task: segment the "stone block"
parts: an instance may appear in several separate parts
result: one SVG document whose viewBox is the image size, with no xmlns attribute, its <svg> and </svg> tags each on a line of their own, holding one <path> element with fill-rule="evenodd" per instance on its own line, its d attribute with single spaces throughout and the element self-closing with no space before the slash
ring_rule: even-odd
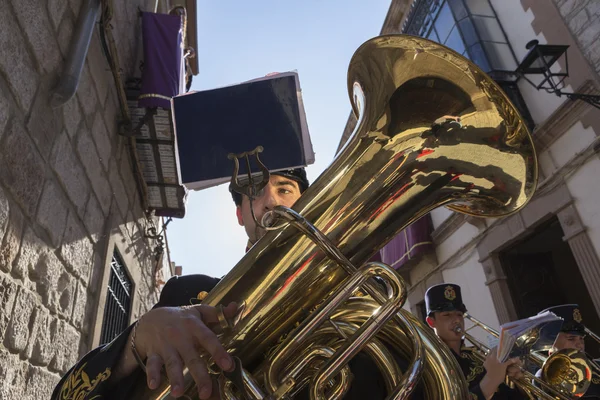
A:
<svg viewBox="0 0 600 400">
<path fill-rule="evenodd" d="M 66 264 L 74 271 L 75 275 L 81 278 L 88 283 L 91 264 L 94 251 L 93 246 L 84 231 L 79 220 L 70 215 L 68 221 L 60 253 Z"/>
<path fill-rule="evenodd" d="M 0 49 L 2 49 L 2 57 L 0 57 L 0 71 L 3 71 L 5 76 L 10 77 L 8 83 L 20 107 L 26 114 L 29 109 L 39 83 L 39 77 L 36 71 L 33 60 L 27 50 L 26 42 L 12 12 L 8 1 L 0 1 L 0 35 Z"/>
<path fill-rule="evenodd" d="M 599 17 L 600 15 L 600 2 L 596 1 L 589 1 L 586 5 L 585 7 L 587 11 L 590 18 Z"/>
<path fill-rule="evenodd" d="M 24 278 L 30 275 L 30 278 L 35 280 L 38 276 L 37 267 L 38 262 L 41 256 L 48 251 L 48 247 L 35 233 L 30 227 L 26 227 L 18 258 L 13 267 L 13 275 L 14 275 L 20 278 Z"/>
<path fill-rule="evenodd" d="M 104 106 L 107 96 L 108 88 L 114 84 L 111 70 L 107 60 L 102 50 L 98 30 L 95 30 L 90 42 L 87 57 L 87 61 L 90 68 L 91 75 L 98 93 L 98 97 L 101 105 Z"/>
<path fill-rule="evenodd" d="M 80 0 L 70 0 L 69 3 L 71 8 L 73 12 L 76 17 L 78 16 L 81 8 L 82 1 Z"/>
<path fill-rule="evenodd" d="M 9 203 L 4 191 L 0 186 L 0 238 L 4 237 L 3 236 L 9 220 L 9 214 L 10 208 Z"/>
<path fill-rule="evenodd" d="M 6 329 L 10 321 L 10 316 L 12 315 L 14 303 L 16 297 L 17 291 L 17 286 L 10 277 L 0 275 L 0 337 L 4 337 Z"/>
<path fill-rule="evenodd" d="M 53 180 L 48 179 L 43 192 L 38 209 L 37 220 L 46 231 L 50 237 L 53 247 L 59 247 L 65 227 L 68 212 L 67 205 L 67 201 L 61 189 Z"/>
<path fill-rule="evenodd" d="M 7 97 L 10 96 L 8 92 L 0 89 L 0 140 L 3 135 L 9 119 L 11 112 L 11 106 Z"/>
<path fill-rule="evenodd" d="M 90 236 L 96 241 L 104 234 L 105 216 L 99 203 L 95 195 L 91 195 L 88 201 L 84 217 L 84 223 L 87 230 Z"/>
<path fill-rule="evenodd" d="M 21 287 L 19 288 L 16 300 L 15 309 L 19 311 L 12 314 L 12 315 L 6 331 L 6 335 L 4 339 L 5 346 L 12 352 L 20 352 L 24 351 L 29 341 L 31 331 L 30 326 L 33 319 L 33 315 L 34 309 L 37 303 L 37 298 L 33 293 Z"/>
<path fill-rule="evenodd" d="M 48 0 L 48 9 L 51 20 L 56 31 L 58 31 L 60 23 L 62 19 L 67 6 L 67 2 L 63 0 Z"/>
<path fill-rule="evenodd" d="M 24 396 L 26 384 L 27 370 L 27 364 L 21 361 L 18 355 L 11 354 L 0 347 L 0 399 L 20 399 Z"/>
<path fill-rule="evenodd" d="M 562 16 L 565 17 L 569 17 L 569 15 L 575 13 L 579 10 L 580 10 L 584 7 L 588 0 L 568 0 L 561 5 L 559 6 L 559 10 Z"/>
<path fill-rule="evenodd" d="M 73 327 L 67 323 L 61 320 L 55 319 L 51 325 L 51 335 L 53 339 L 52 341 L 55 351 L 54 356 L 50 364 L 50 369 L 59 373 L 63 374 L 76 363 L 79 358 L 79 350 L 81 338 L 81 334 Z"/>
<path fill-rule="evenodd" d="M 55 72 L 61 61 L 60 52 L 54 31 L 51 25 L 45 5 L 45 3 L 38 0 L 12 0 L 13 8 L 21 27 L 27 38 L 37 60 L 40 70 L 45 73 Z"/>
<path fill-rule="evenodd" d="M 54 318 L 51 317 L 48 311 L 43 307 L 37 306 L 34 311 L 34 321 L 32 325 L 31 339 L 27 347 L 25 356 L 33 363 L 37 365 L 46 366 L 50 363 L 55 352 L 50 333 L 51 322 Z"/>
<path fill-rule="evenodd" d="M 4 181 L 5 187 L 11 190 L 15 198 L 21 205 L 28 216 L 33 217 L 41 194 L 45 178 L 45 171 L 42 160 L 28 135 L 20 124 L 14 123 L 12 127 L 3 147 L 0 149 L 1 171 L 0 178 Z"/>
<path fill-rule="evenodd" d="M 66 190 L 69 197 L 76 207 L 78 215 L 83 216 L 90 190 L 91 190 L 84 170 L 81 164 L 77 158 L 66 133 L 64 131 L 59 137 L 54 150 L 52 162 L 52 166 Z"/>
<path fill-rule="evenodd" d="M 87 295 L 87 290 L 86 286 L 82 282 L 78 282 L 75 296 L 75 300 L 73 309 L 72 320 L 74 326 L 78 329 L 83 331 L 87 331 L 89 327 L 86 325 L 84 323 L 86 315 Z"/>
<path fill-rule="evenodd" d="M 91 126 L 91 117 L 98 108 L 98 98 L 94 84 L 89 71 L 89 68 L 86 61 L 82 71 L 80 78 L 79 85 L 77 91 L 77 97 L 79 98 L 80 104 L 86 117 L 90 119 L 89 121 Z"/>
<path fill-rule="evenodd" d="M 597 42 L 600 35 L 600 17 L 596 17 L 590 21 L 590 22 L 581 33 L 578 38 L 582 49 L 588 49 L 593 43 Z"/>
<path fill-rule="evenodd" d="M 102 167 L 96 150 L 90 135 L 89 132 L 83 132 L 78 139 L 77 147 L 78 151 L 88 176 L 92 184 L 92 187 L 98 199 L 103 212 L 105 215 L 109 215 L 111 200 L 113 196 L 113 192 L 102 170 Z"/>
<path fill-rule="evenodd" d="M 70 18 L 64 18 L 59 28 L 58 37 L 58 41 L 59 45 L 63 58 L 67 57 L 74 30 L 74 21 Z"/>
<path fill-rule="evenodd" d="M 92 133 L 93 139 L 96 145 L 97 150 L 100 157 L 100 161 L 105 171 L 108 171 L 108 168 L 112 150 L 111 137 L 108 132 L 101 113 L 96 113 L 94 120 L 92 129 Z"/>
<path fill-rule="evenodd" d="M 12 270 L 13 261 L 14 261 L 20 249 L 22 234 L 23 236 L 24 219 L 18 207 L 11 207 L 9 221 L 2 243 L 0 250 L 0 269 L 9 272 Z"/>
<path fill-rule="evenodd" d="M 36 285 L 36 291 L 41 297 L 42 303 L 52 311 L 66 318 L 71 317 L 72 308 L 74 301 L 74 295 L 76 287 L 76 281 L 66 269 L 61 261 L 55 256 L 53 252 L 44 252 L 38 259 L 35 265 L 35 272 L 29 272 Z"/>
<path fill-rule="evenodd" d="M 135 207 L 136 203 L 138 190 L 133 171 L 131 164 L 131 158 L 129 152 L 125 151 L 119 163 L 120 167 L 120 173 L 122 177 L 131 206 Z"/>
<path fill-rule="evenodd" d="M 43 158 L 47 161 L 51 154 L 53 146 L 57 138 L 61 133 L 63 129 L 63 125 L 62 110 L 51 108 L 49 101 L 51 94 L 50 85 L 42 84 L 39 89 L 35 97 L 31 113 L 27 121 L 27 129 Z"/>
<path fill-rule="evenodd" d="M 72 97 L 68 102 L 64 104 L 62 108 L 63 112 L 64 123 L 65 129 L 72 141 L 74 139 L 79 129 L 81 121 L 81 109 L 78 101 L 76 97 Z"/>
<path fill-rule="evenodd" d="M 33 366 L 29 366 L 27 382 L 24 400 L 33 400 L 46 399 L 50 398 L 55 387 L 60 380 L 60 375 L 54 374 L 43 368 Z"/>
<path fill-rule="evenodd" d="M 129 205 L 128 195 L 118 171 L 117 165 L 116 164 L 111 167 L 110 177 L 110 181 L 117 204 L 123 218 L 125 218 L 127 214 Z"/>
<path fill-rule="evenodd" d="M 569 28 L 574 35 L 578 35 L 589 23 L 589 19 L 587 13 L 585 9 L 581 9 L 575 16 L 568 21 Z"/>
<path fill-rule="evenodd" d="M 122 120 L 122 116 L 117 94 L 117 92 L 113 85 L 109 87 L 107 99 L 104 110 L 104 115 L 106 126 L 111 136 L 116 136 L 118 129 L 118 123 Z"/>
</svg>

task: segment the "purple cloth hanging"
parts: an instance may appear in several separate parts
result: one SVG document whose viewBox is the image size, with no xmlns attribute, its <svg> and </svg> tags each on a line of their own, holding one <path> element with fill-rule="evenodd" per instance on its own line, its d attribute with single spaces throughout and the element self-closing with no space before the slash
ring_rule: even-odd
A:
<svg viewBox="0 0 600 400">
<path fill-rule="evenodd" d="M 141 107 L 159 107 L 170 109 L 170 99 L 179 94 L 180 83 L 182 50 L 181 45 L 181 20 L 180 16 L 142 12 L 142 25 L 144 56 L 144 64 L 141 89 L 137 104 Z"/>
<path fill-rule="evenodd" d="M 380 251 L 382 262 L 391 265 L 394 269 L 398 269 L 411 260 L 417 258 L 426 253 L 433 251 L 434 247 L 431 237 L 432 227 L 431 216 L 428 214 L 409 226 L 395 237 L 386 245 Z"/>
</svg>

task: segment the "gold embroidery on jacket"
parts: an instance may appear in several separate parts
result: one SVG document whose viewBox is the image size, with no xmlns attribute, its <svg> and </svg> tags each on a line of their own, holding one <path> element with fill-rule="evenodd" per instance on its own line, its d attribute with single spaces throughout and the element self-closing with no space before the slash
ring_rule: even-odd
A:
<svg viewBox="0 0 600 400">
<path fill-rule="evenodd" d="M 484 372 L 484 368 L 483 365 L 478 358 L 474 355 L 473 350 L 466 348 L 462 348 L 461 351 L 460 357 L 470 360 L 471 364 L 468 376 L 465 377 L 468 383 L 472 382 L 478 375 Z"/>
<path fill-rule="evenodd" d="M 95 390 L 96 386 L 110 377 L 111 373 L 110 368 L 106 368 L 106 370 L 100 373 L 91 381 L 88 375 L 84 370 L 87 363 L 85 363 L 77 370 L 72 373 L 65 381 L 61 389 L 60 400 L 81 400 L 86 399 L 89 394 Z M 95 396 L 87 400 L 92 400 L 101 396 Z"/>
</svg>

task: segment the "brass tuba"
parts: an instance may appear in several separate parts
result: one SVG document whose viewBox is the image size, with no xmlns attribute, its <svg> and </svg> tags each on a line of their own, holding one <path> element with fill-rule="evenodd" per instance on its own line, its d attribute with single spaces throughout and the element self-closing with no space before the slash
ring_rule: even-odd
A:
<svg viewBox="0 0 600 400">
<path fill-rule="evenodd" d="M 451 210 L 483 217 L 500 217 L 516 212 L 531 198 L 537 182 L 537 163 L 531 137 L 520 115 L 497 84 L 472 63 L 446 47 L 422 38 L 391 34 L 368 40 L 356 51 L 349 66 L 348 89 L 358 123 L 350 139 L 332 163 L 290 210 L 277 206 L 272 230 L 259 240 L 210 293 L 203 303 L 215 306 L 233 301 L 244 304 L 239 314 L 220 338 L 226 349 L 241 361 L 234 375 L 222 380 L 222 395 L 228 398 L 291 398 L 307 385 L 312 398 L 342 398 L 353 378 L 346 362 L 360 350 L 372 356 L 384 374 L 390 398 L 406 398 L 420 382 L 428 399 L 468 399 L 467 384 L 453 355 L 433 333 L 401 308 L 407 295 L 401 278 L 393 269 L 378 263 L 366 263 L 373 254 L 407 226 L 437 207 L 448 206 Z M 140 398 L 168 399 L 168 383 L 150 393 L 143 382 L 139 382 Z M 401 354 L 409 363 L 402 372 L 390 352 Z M 196 398 L 192 377 L 186 375 L 189 398 Z M 385 291 L 372 282 L 375 275 L 385 281 Z M 358 288 L 368 297 L 352 297 Z"/>
</svg>

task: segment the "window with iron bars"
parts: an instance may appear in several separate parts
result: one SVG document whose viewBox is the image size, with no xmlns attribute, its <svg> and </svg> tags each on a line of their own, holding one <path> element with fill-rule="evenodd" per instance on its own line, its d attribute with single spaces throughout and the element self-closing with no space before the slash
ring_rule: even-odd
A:
<svg viewBox="0 0 600 400">
<path fill-rule="evenodd" d="M 127 328 L 129 324 L 130 313 L 132 292 L 132 283 L 126 271 L 125 265 L 116 249 L 115 248 L 110 266 L 111 268 L 107 291 L 100 342 L 101 345 L 111 341 Z"/>
</svg>

